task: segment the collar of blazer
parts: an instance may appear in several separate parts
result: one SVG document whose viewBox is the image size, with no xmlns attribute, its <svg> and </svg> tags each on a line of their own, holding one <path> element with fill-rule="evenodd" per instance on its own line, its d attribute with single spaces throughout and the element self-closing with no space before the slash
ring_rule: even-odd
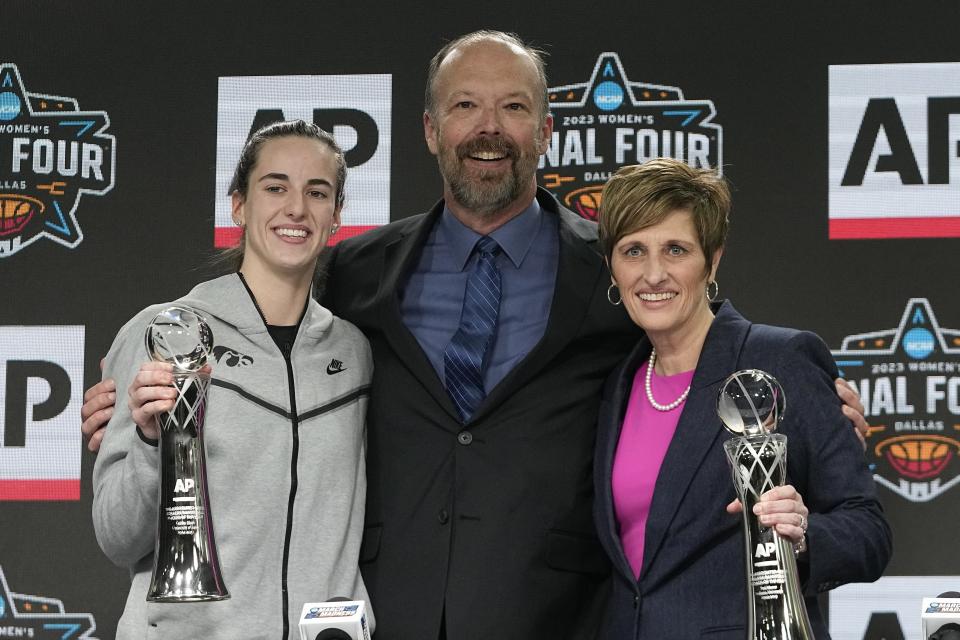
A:
<svg viewBox="0 0 960 640">
<path fill-rule="evenodd" d="M 560 245 L 557 277 L 550 315 L 544 335 L 527 356 L 488 395 L 467 424 L 478 425 L 532 377 L 538 374 L 573 338 L 589 310 L 596 302 L 598 288 L 605 290 L 606 284 L 601 281 L 606 272 L 602 258 L 596 251 L 597 233 L 595 224 L 562 207 L 548 191 L 538 188 L 536 197 L 544 212 L 558 216 Z M 436 401 L 450 415 L 449 430 L 462 429 L 457 412 L 441 381 L 413 335 L 402 322 L 398 293 L 407 276 L 416 264 L 420 250 L 443 210 L 442 199 L 428 212 L 411 220 L 397 236 L 385 244 L 376 303 L 387 340 L 398 355 L 425 386 Z"/>
</svg>

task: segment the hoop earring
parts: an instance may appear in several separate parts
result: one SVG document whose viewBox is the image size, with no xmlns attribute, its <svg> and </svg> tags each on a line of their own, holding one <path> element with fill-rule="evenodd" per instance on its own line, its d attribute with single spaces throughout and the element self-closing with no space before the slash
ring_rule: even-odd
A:
<svg viewBox="0 0 960 640">
<path fill-rule="evenodd" d="M 709 282 L 706 286 L 706 297 L 709 302 L 714 302 L 717 300 L 719 293 L 719 287 L 718 283 L 714 280 Z M 714 290 L 711 296 L 711 286 L 713 286 Z"/>
<path fill-rule="evenodd" d="M 608 302 L 614 306 L 620 305 L 622 301 L 622 295 L 620 294 L 618 286 L 614 283 L 611 283 L 607 290 L 607 296 Z M 618 297 L 615 302 L 612 295 L 613 290 L 617 292 Z"/>
</svg>

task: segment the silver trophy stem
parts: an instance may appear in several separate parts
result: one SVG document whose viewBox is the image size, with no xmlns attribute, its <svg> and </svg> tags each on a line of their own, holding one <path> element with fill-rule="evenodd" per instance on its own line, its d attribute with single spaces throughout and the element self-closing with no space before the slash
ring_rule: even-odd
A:
<svg viewBox="0 0 960 640">
<path fill-rule="evenodd" d="M 761 494 L 785 483 L 786 469 L 787 437 L 781 434 L 758 435 L 733 437 L 723 445 L 732 469 L 734 483 L 743 508 L 743 516 L 748 602 L 747 640 L 814 640 L 801 589 L 792 544 L 779 536 L 773 528 L 762 526 L 752 511 Z"/>
<path fill-rule="evenodd" d="M 160 431 L 160 475 L 158 528 L 154 558 L 154 571 L 147 600 L 153 602 L 188 602 L 220 600 L 230 598 L 222 578 L 214 537 L 213 523 L 209 507 L 203 437 L 203 430 L 209 375 L 194 373 L 175 373 L 176 401 L 173 410 L 158 416 Z"/>
</svg>

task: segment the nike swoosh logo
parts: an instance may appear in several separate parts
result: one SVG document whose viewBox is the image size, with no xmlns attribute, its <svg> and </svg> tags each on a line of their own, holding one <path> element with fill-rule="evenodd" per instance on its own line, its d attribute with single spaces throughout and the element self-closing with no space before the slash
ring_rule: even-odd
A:
<svg viewBox="0 0 960 640">
<path fill-rule="evenodd" d="M 338 366 L 334 366 L 333 364 L 329 364 L 326 370 L 327 374 L 332 375 L 342 372 L 346 370 L 342 365 Z"/>
</svg>

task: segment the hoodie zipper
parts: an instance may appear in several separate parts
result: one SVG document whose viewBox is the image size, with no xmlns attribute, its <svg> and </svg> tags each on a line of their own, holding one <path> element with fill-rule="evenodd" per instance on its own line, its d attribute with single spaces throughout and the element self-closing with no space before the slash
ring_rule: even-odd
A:
<svg viewBox="0 0 960 640">
<path fill-rule="evenodd" d="M 286 527 L 284 539 L 281 583 L 283 632 L 282 640 L 287 640 L 289 636 L 290 624 L 288 612 L 289 608 L 289 599 L 287 582 L 290 544 L 293 522 L 293 511 L 298 485 L 298 478 L 297 467 L 299 447 L 299 422 L 296 401 L 294 375 L 291 358 L 292 345 L 285 341 L 281 350 L 286 364 L 289 386 L 292 441 L 290 476 L 290 489 L 287 510 Z"/>
<path fill-rule="evenodd" d="M 292 439 L 290 476 L 290 490 L 288 500 L 281 572 L 281 605 L 282 635 L 281 640 L 288 640 L 290 630 L 288 585 L 287 585 L 290 544 L 293 522 L 293 509 L 297 491 L 298 481 L 297 467 L 299 447 L 299 419 L 297 411 L 294 374 L 292 364 L 292 342 L 284 341 L 282 345 L 277 345 L 283 356 L 286 365 L 290 403 L 290 412 Z M 243 275 L 238 270 L 237 274 L 252 301 L 264 324 L 269 330 L 269 326 L 261 308 Z M 309 296 L 297 324 L 298 332 L 309 303 Z"/>
</svg>

